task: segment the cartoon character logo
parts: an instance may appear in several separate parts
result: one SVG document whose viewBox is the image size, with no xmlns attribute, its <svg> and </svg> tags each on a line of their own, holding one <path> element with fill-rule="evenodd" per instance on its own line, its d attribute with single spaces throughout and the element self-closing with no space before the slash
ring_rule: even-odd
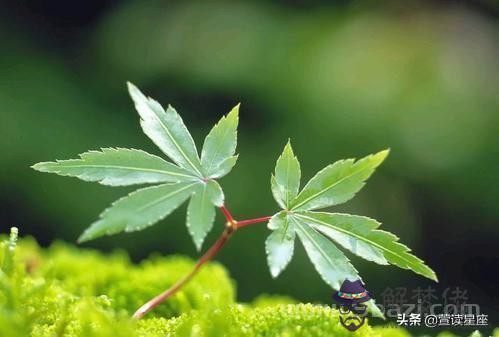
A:
<svg viewBox="0 0 499 337">
<path fill-rule="evenodd" d="M 360 328 L 364 323 L 367 316 L 367 307 L 364 303 L 371 299 L 371 295 L 364 287 L 361 281 L 357 280 L 353 282 L 345 280 L 341 286 L 340 290 L 333 294 L 333 299 L 339 303 L 340 323 L 348 330 L 353 332 Z"/>
</svg>

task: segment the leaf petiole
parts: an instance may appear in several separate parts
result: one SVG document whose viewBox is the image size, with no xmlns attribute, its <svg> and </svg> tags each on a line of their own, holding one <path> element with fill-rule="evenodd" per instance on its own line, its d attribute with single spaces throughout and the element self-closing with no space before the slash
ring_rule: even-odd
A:
<svg viewBox="0 0 499 337">
<path fill-rule="evenodd" d="M 224 206 L 226 205 L 222 205 L 220 208 L 222 212 L 226 218 L 227 222 L 231 223 L 235 222 L 235 221 L 229 210 Z"/>
<path fill-rule="evenodd" d="M 267 222 L 270 220 L 271 216 L 264 216 L 266 217 L 262 217 L 251 219 L 239 221 L 237 223 L 237 228 L 239 228 L 254 224 L 265 222 Z"/>
</svg>

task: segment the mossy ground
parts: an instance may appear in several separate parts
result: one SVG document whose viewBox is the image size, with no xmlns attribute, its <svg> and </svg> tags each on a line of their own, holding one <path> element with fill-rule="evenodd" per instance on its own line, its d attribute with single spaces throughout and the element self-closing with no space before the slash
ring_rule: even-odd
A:
<svg viewBox="0 0 499 337">
<path fill-rule="evenodd" d="M 0 337 L 110 337 L 180 337 L 237 336 L 302 337 L 360 336 L 401 337 L 411 336 L 408 332 L 399 328 L 372 328 L 367 324 L 352 334 L 339 324 L 337 311 L 324 306 L 297 303 L 291 298 L 279 296 L 262 296 L 247 304 L 236 303 L 235 284 L 223 267 L 217 263 L 210 263 L 182 290 L 140 321 L 130 319 L 131 314 L 146 300 L 171 285 L 188 271 L 195 264 L 191 259 L 177 256 L 169 257 L 153 257 L 139 264 L 133 264 L 125 253 L 121 252 L 105 255 L 96 251 L 79 249 L 58 242 L 47 249 L 41 249 L 32 238 L 20 240 L 14 252 L 10 251 L 8 239 L 0 238 L 0 312 Z"/>
</svg>

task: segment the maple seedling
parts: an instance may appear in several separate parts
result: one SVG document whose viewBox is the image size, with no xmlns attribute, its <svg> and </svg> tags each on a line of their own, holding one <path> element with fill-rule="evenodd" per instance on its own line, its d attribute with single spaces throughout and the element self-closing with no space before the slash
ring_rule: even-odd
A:
<svg viewBox="0 0 499 337">
<path fill-rule="evenodd" d="M 273 215 L 244 220 L 235 220 L 225 205 L 223 192 L 217 180 L 230 172 L 237 160 L 236 150 L 239 104 L 235 107 L 214 126 L 206 137 L 199 157 L 195 143 L 179 114 L 170 105 L 166 110 L 156 101 L 146 96 L 129 82 L 128 89 L 140 117 L 140 123 L 144 132 L 172 162 L 140 150 L 120 148 L 106 148 L 81 154 L 79 159 L 63 160 L 34 164 L 34 169 L 111 186 L 121 186 L 139 184 L 158 184 L 139 189 L 116 201 L 100 215 L 99 219 L 83 232 L 78 241 L 83 242 L 105 235 L 141 230 L 163 219 L 188 199 L 187 218 L 187 227 L 196 248 L 200 250 L 206 236 L 212 228 L 215 218 L 215 207 L 219 208 L 226 218 L 225 229 L 216 241 L 200 258 L 191 272 L 171 287 L 146 303 L 134 313 L 134 318 L 140 318 L 178 291 L 193 277 L 206 262 L 212 259 L 234 233 L 240 228 L 260 223 L 268 223 L 268 228 L 272 231 L 265 243 L 268 263 L 272 277 L 277 277 L 292 259 L 296 236 L 300 239 L 311 261 L 324 281 L 337 291 L 344 279 L 355 280 L 360 279 L 357 271 L 336 244 L 365 259 L 383 265 L 392 264 L 419 274 L 436 281 L 436 274 L 418 258 L 392 234 L 378 229 L 380 223 L 368 217 L 338 213 L 318 212 L 317 210 L 347 202 L 364 186 L 365 182 L 386 157 L 389 151 L 385 150 L 358 160 L 350 159 L 336 161 L 320 171 L 300 190 L 301 171 L 299 162 L 293 151 L 289 140 L 276 163 L 275 171 L 271 176 L 271 188 L 274 199 L 282 210 Z M 376 311 L 376 307 L 371 303 L 371 310 Z"/>
</svg>

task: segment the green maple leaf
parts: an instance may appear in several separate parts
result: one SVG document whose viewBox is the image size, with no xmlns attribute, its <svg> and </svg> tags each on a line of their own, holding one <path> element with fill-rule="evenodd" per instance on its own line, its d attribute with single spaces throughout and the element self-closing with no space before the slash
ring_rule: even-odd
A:
<svg viewBox="0 0 499 337">
<path fill-rule="evenodd" d="M 314 176 L 299 193 L 300 177 L 300 164 L 288 142 L 282 154 L 277 161 L 275 171 L 271 178 L 271 187 L 275 200 L 283 210 L 272 217 L 267 226 L 273 231 L 265 242 L 269 267 L 273 277 L 277 277 L 290 261 L 293 256 L 295 236 L 299 237 L 311 261 L 324 281 L 336 290 L 346 278 L 352 281 L 360 278 L 356 270 L 335 243 L 347 250 L 365 259 L 382 265 L 391 264 L 407 269 L 433 280 L 437 280 L 436 274 L 418 258 L 410 253 L 409 248 L 399 242 L 395 235 L 378 229 L 380 222 L 366 217 L 338 213 L 316 212 L 314 210 L 340 204 L 349 200 L 364 186 L 365 182 L 374 171 L 384 160 L 388 154 L 388 150 L 367 156 L 357 161 L 353 159 L 341 160 L 329 165 Z"/>
<path fill-rule="evenodd" d="M 52 162 L 44 162 L 33 165 L 35 170 L 69 176 L 110 186 L 120 186 L 140 184 L 163 183 L 159 185 L 140 189 L 118 200 L 102 213 L 99 218 L 80 236 L 79 241 L 87 241 L 104 235 L 141 230 L 163 219 L 190 198 L 188 209 L 187 226 L 198 251 L 213 225 L 216 207 L 223 205 L 224 197 L 223 191 L 215 179 L 222 177 L 231 171 L 237 160 L 236 149 L 239 104 L 234 108 L 215 125 L 205 139 L 200 158 L 194 141 L 180 116 L 173 107 L 169 106 L 166 110 L 156 101 L 144 95 L 130 82 L 128 88 L 140 118 L 140 123 L 144 132 L 173 163 L 141 150 L 117 148 L 105 148 L 100 151 L 91 151 L 81 154 L 79 159 L 63 160 Z"/>
</svg>

